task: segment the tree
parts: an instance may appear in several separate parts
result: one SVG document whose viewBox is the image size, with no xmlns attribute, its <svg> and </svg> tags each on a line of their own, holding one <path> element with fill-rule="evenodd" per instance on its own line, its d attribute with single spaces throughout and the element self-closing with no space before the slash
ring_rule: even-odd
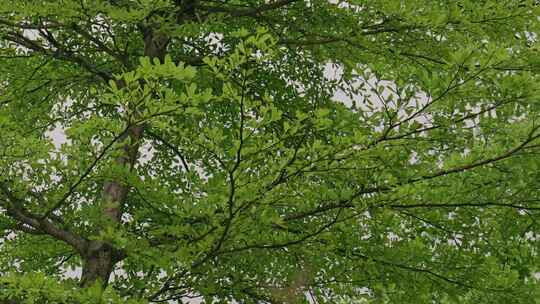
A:
<svg viewBox="0 0 540 304">
<path fill-rule="evenodd" d="M 208 303 L 297 303 L 310 298 L 317 303 L 533 303 L 540 295 L 535 275 L 538 269 L 540 173 L 539 7 L 537 1 L 398 1 L 309 1 L 85 0 L 41 1 L 15 0 L 0 2 L 0 225 L 4 235 L 0 247 L 0 301 L 7 303 L 117 303 L 180 302 L 199 295 Z M 66 135 L 61 146 L 57 138 Z"/>
</svg>

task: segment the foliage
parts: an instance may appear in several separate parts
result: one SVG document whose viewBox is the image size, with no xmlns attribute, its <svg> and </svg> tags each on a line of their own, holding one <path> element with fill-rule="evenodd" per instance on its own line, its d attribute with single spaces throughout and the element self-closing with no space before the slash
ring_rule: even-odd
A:
<svg viewBox="0 0 540 304">
<path fill-rule="evenodd" d="M 0 226 L 3 237 L 0 246 L 0 301 L 7 303 L 119 303 L 180 302 L 196 296 L 208 303 L 305 303 L 310 299 L 319 303 L 537 303 L 540 290 L 535 275 L 539 270 L 540 124 L 539 40 L 540 8 L 537 1 L 427 1 L 423 0 L 345 1 L 312 1 L 82 0 L 44 1 L 13 0 L 0 2 Z"/>
</svg>

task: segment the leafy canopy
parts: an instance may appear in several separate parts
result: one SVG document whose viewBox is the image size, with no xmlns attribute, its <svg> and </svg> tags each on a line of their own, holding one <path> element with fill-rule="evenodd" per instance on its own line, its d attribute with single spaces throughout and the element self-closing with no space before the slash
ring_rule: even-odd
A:
<svg viewBox="0 0 540 304">
<path fill-rule="evenodd" d="M 313 0 L 234 1 L 174 0 L 70 0 L 56 1 L 2 0 L 0 4 L 0 287 L 2 303 L 179 303 L 198 296 L 208 303 L 517 303 L 537 303 L 540 292 L 534 273 L 539 272 L 540 122 L 539 45 L 540 9 L 537 1 Z"/>
</svg>

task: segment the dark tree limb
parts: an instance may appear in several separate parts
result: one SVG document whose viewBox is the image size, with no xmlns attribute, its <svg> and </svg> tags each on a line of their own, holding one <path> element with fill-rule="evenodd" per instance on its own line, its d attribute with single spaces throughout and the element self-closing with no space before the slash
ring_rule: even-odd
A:
<svg viewBox="0 0 540 304">
<path fill-rule="evenodd" d="M 30 212 L 24 208 L 25 201 L 17 197 L 9 188 L 6 182 L 0 182 L 0 193 L 8 199 L 1 203 L 0 201 L 0 205 L 6 209 L 8 215 L 21 223 L 30 227 L 36 231 L 40 231 L 49 235 L 70 245 L 80 253 L 84 252 L 88 244 L 87 240 L 80 236 L 64 228 L 59 228 L 47 218 L 42 218 Z"/>
</svg>

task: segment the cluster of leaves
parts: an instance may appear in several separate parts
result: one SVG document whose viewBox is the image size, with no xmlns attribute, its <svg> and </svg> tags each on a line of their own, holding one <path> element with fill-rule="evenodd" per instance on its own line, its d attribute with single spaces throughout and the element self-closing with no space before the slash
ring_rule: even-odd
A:
<svg viewBox="0 0 540 304">
<path fill-rule="evenodd" d="M 291 303 L 311 300 L 326 303 L 531 303 L 540 296 L 537 282 L 540 198 L 540 149 L 539 7 L 536 1 L 317 1 L 174 1 L 168 0 L 32 1 L 14 0 L 0 6 L 0 76 L 0 230 L 0 299 L 17 303 L 135 303 L 180 301 L 199 296 L 207 303 Z M 75 269 L 89 272 L 88 244 L 102 244 L 115 249 L 114 274 L 83 288 L 65 274 Z M 120 201 L 112 201 L 103 195 L 112 181 L 127 191 Z M 117 207 L 122 212 L 118 220 L 106 214 Z"/>
</svg>

